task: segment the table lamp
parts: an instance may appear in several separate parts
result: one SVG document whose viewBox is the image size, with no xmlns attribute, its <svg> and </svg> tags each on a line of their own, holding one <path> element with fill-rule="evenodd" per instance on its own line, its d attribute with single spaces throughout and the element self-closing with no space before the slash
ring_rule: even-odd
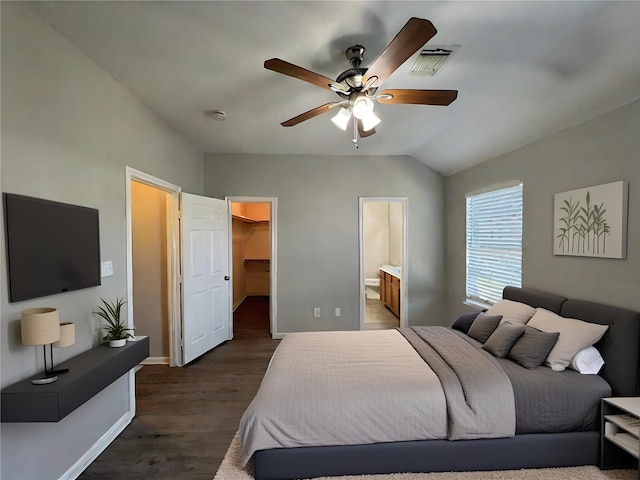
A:
<svg viewBox="0 0 640 480">
<path fill-rule="evenodd" d="M 60 339 L 52 344 L 52 347 L 60 348 L 69 346 L 75 344 L 75 326 L 73 322 L 67 322 L 59 324 L 60 332 Z M 55 375 L 62 373 L 68 372 L 70 370 L 68 368 L 62 369 L 53 369 L 53 348 L 51 348 L 51 358 L 50 356 L 51 369 L 47 373 Z"/>
<path fill-rule="evenodd" d="M 47 367 L 46 346 L 49 345 L 52 349 L 52 344 L 60 340 L 61 332 L 58 316 L 58 309 L 46 307 L 44 308 L 35 308 L 24 310 L 21 316 L 21 337 L 23 345 L 43 346 L 44 369 L 44 377 L 32 380 L 31 383 L 39 385 L 51 383 L 57 381 L 57 376 L 51 373 Z"/>
</svg>

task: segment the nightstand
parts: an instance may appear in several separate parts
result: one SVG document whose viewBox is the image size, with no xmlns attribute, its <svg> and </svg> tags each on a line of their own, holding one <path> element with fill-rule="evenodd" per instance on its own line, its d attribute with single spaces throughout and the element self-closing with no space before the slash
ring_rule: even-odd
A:
<svg viewBox="0 0 640 480">
<path fill-rule="evenodd" d="M 625 468 L 637 468 L 639 464 L 640 452 L 640 397 L 602 398 L 601 410 L 602 414 L 601 431 L 601 452 L 600 469 Z"/>
</svg>

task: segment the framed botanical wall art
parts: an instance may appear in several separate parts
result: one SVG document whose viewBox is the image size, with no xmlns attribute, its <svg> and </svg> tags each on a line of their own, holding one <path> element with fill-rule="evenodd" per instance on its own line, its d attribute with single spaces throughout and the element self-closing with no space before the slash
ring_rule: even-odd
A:
<svg viewBox="0 0 640 480">
<path fill-rule="evenodd" d="M 554 194 L 554 255 L 563 255 L 614 258 L 626 258 L 628 191 L 628 181 L 620 181 Z"/>
</svg>

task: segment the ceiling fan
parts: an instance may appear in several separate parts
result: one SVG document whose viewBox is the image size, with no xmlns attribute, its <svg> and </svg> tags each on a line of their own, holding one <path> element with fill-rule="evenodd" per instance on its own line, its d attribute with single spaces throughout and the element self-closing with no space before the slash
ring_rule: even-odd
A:
<svg viewBox="0 0 640 480">
<path fill-rule="evenodd" d="M 332 118 L 334 124 L 345 131 L 352 116 L 357 120 L 353 122 L 354 134 L 353 141 L 357 148 L 358 133 L 362 138 L 375 134 L 375 126 L 381 121 L 374 113 L 374 102 L 391 104 L 448 105 L 456 99 L 458 91 L 454 90 L 387 89 L 378 93 L 379 86 L 401 65 L 436 34 L 436 30 L 430 21 L 413 17 L 403 27 L 368 68 L 360 67 L 366 50 L 363 45 L 355 45 L 348 48 L 345 52 L 351 68 L 343 72 L 334 80 L 277 58 L 265 61 L 264 68 L 293 77 L 335 92 L 342 100 L 324 104 L 281 123 L 282 126 L 290 127 L 334 109 L 341 107 L 337 115 Z"/>
</svg>

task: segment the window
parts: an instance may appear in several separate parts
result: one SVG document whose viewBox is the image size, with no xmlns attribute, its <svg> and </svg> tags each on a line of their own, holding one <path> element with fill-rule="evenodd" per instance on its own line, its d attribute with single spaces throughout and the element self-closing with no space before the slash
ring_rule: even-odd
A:
<svg viewBox="0 0 640 480">
<path fill-rule="evenodd" d="M 501 299 L 503 288 L 508 285 L 520 287 L 522 278 L 522 182 L 508 187 L 476 194 L 468 194 L 466 200 L 466 295 L 467 301 L 484 304 L 491 304 Z"/>
</svg>

